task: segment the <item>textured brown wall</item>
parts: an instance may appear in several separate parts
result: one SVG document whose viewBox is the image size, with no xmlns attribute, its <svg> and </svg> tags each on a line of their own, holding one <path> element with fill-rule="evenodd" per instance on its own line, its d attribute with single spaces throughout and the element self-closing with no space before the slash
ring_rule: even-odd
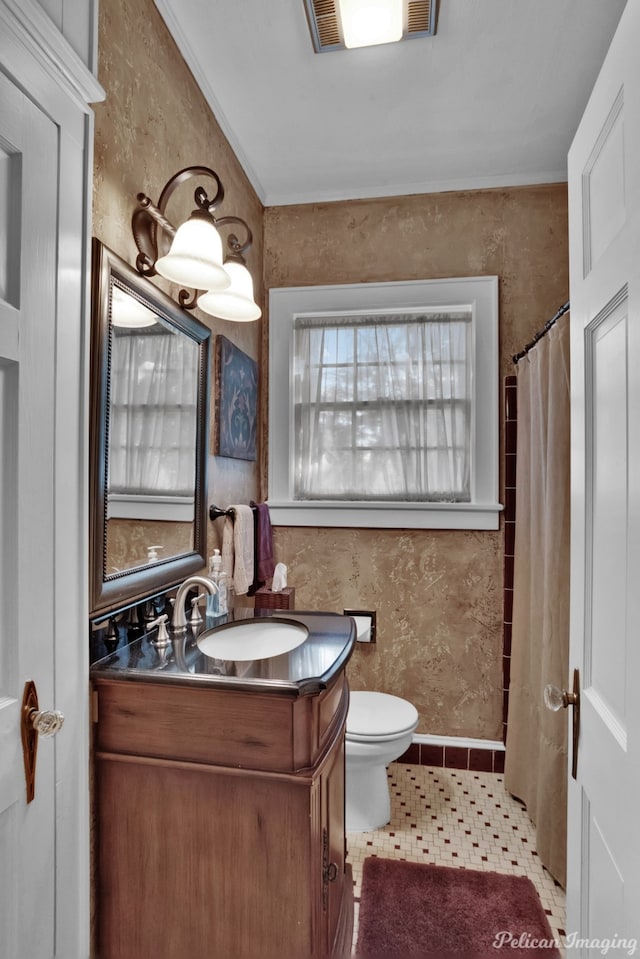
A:
<svg viewBox="0 0 640 959">
<path fill-rule="evenodd" d="M 106 92 L 106 102 L 95 105 L 95 137 L 93 234 L 133 266 L 137 253 L 131 231 L 131 218 L 139 191 L 148 194 L 155 203 L 166 181 L 181 168 L 197 164 L 214 168 L 224 184 L 225 200 L 217 212 L 220 216 L 232 214 L 243 218 L 251 227 L 255 240 L 246 260 L 253 277 L 257 302 L 262 302 L 263 208 L 166 28 L 152 0 L 101 0 L 99 31 L 99 79 Z M 233 503 L 245 503 L 259 495 L 259 464 L 210 455 L 208 501 L 223 506 Z M 231 323 L 195 313 L 215 333 L 222 333 L 254 359 L 259 359 L 261 323 Z M 193 192 L 199 181 L 212 196 L 216 186 L 210 178 L 180 186 L 170 201 L 167 214 L 176 224 L 194 208 Z M 220 521 L 209 526 L 209 549 L 218 544 L 222 529 Z M 172 286 L 156 276 L 151 282 L 171 292 Z M 212 451 L 214 398 L 212 391 L 210 452 Z"/>
<path fill-rule="evenodd" d="M 358 646 L 350 665 L 351 687 L 379 689 L 410 699 L 420 711 L 419 732 L 500 740 L 502 731 L 502 597 L 503 533 L 495 532 L 324 529 L 278 528 L 275 535 L 278 558 L 287 563 L 298 608 L 324 609 L 363 608 L 378 611 L 378 642 L 374 647 Z M 508 189 L 449 193 L 272 208 L 265 210 L 265 288 L 476 275 L 499 276 L 501 377 L 514 371 L 510 356 L 522 347 L 568 297 L 567 198 L 565 184 Z"/>
</svg>

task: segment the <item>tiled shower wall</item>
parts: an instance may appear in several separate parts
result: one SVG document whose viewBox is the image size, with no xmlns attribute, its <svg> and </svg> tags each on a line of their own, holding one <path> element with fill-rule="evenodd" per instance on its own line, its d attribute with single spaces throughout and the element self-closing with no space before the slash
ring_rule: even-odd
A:
<svg viewBox="0 0 640 959">
<path fill-rule="evenodd" d="M 516 508 L 516 459 L 517 437 L 517 377 L 513 375 L 505 376 L 504 385 L 505 434 L 505 492 L 503 517 L 504 521 L 504 611 L 503 634 L 503 711 L 502 734 L 503 742 L 506 743 L 511 657 L 513 598 Z"/>
</svg>

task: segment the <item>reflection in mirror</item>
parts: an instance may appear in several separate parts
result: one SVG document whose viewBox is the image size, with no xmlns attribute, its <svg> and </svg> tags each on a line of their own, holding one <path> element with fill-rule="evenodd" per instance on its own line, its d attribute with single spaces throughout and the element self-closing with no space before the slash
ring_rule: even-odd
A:
<svg viewBox="0 0 640 959">
<path fill-rule="evenodd" d="M 195 486 L 198 367 L 198 346 L 114 284 L 112 288 L 112 337 L 107 474 L 107 572 L 126 569 L 156 561 L 171 553 L 188 551 L 193 548 L 194 499 Z M 128 326 L 122 321 L 131 315 L 137 316 L 134 306 L 148 314 L 147 325 Z"/>
<path fill-rule="evenodd" d="M 209 374 L 209 330 L 179 307 L 105 247 L 94 240 L 92 375 L 92 556 L 92 611 L 109 608 L 154 590 L 172 585 L 203 565 L 206 557 L 205 484 Z"/>
</svg>

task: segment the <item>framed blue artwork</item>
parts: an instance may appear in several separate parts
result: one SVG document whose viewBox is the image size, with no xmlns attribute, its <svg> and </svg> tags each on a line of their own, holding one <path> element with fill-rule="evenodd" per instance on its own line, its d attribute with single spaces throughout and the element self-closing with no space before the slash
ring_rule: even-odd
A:
<svg viewBox="0 0 640 959">
<path fill-rule="evenodd" d="M 216 427 L 215 451 L 217 455 L 252 461 L 256 461 L 257 431 L 258 372 L 256 361 L 236 347 L 232 342 L 222 335 L 216 337 L 216 413 L 215 417 Z"/>
</svg>

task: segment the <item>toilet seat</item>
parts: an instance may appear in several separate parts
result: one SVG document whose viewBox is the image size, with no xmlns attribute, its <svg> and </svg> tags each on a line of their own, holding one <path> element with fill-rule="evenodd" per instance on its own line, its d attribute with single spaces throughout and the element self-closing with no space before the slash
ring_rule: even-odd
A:
<svg viewBox="0 0 640 959">
<path fill-rule="evenodd" d="M 418 721 L 418 713 L 414 705 L 399 697 L 384 693 L 367 691 L 357 691 L 351 693 L 346 725 L 346 738 L 355 741 L 365 742 L 374 741 L 386 741 L 397 738 L 414 729 Z"/>
</svg>

